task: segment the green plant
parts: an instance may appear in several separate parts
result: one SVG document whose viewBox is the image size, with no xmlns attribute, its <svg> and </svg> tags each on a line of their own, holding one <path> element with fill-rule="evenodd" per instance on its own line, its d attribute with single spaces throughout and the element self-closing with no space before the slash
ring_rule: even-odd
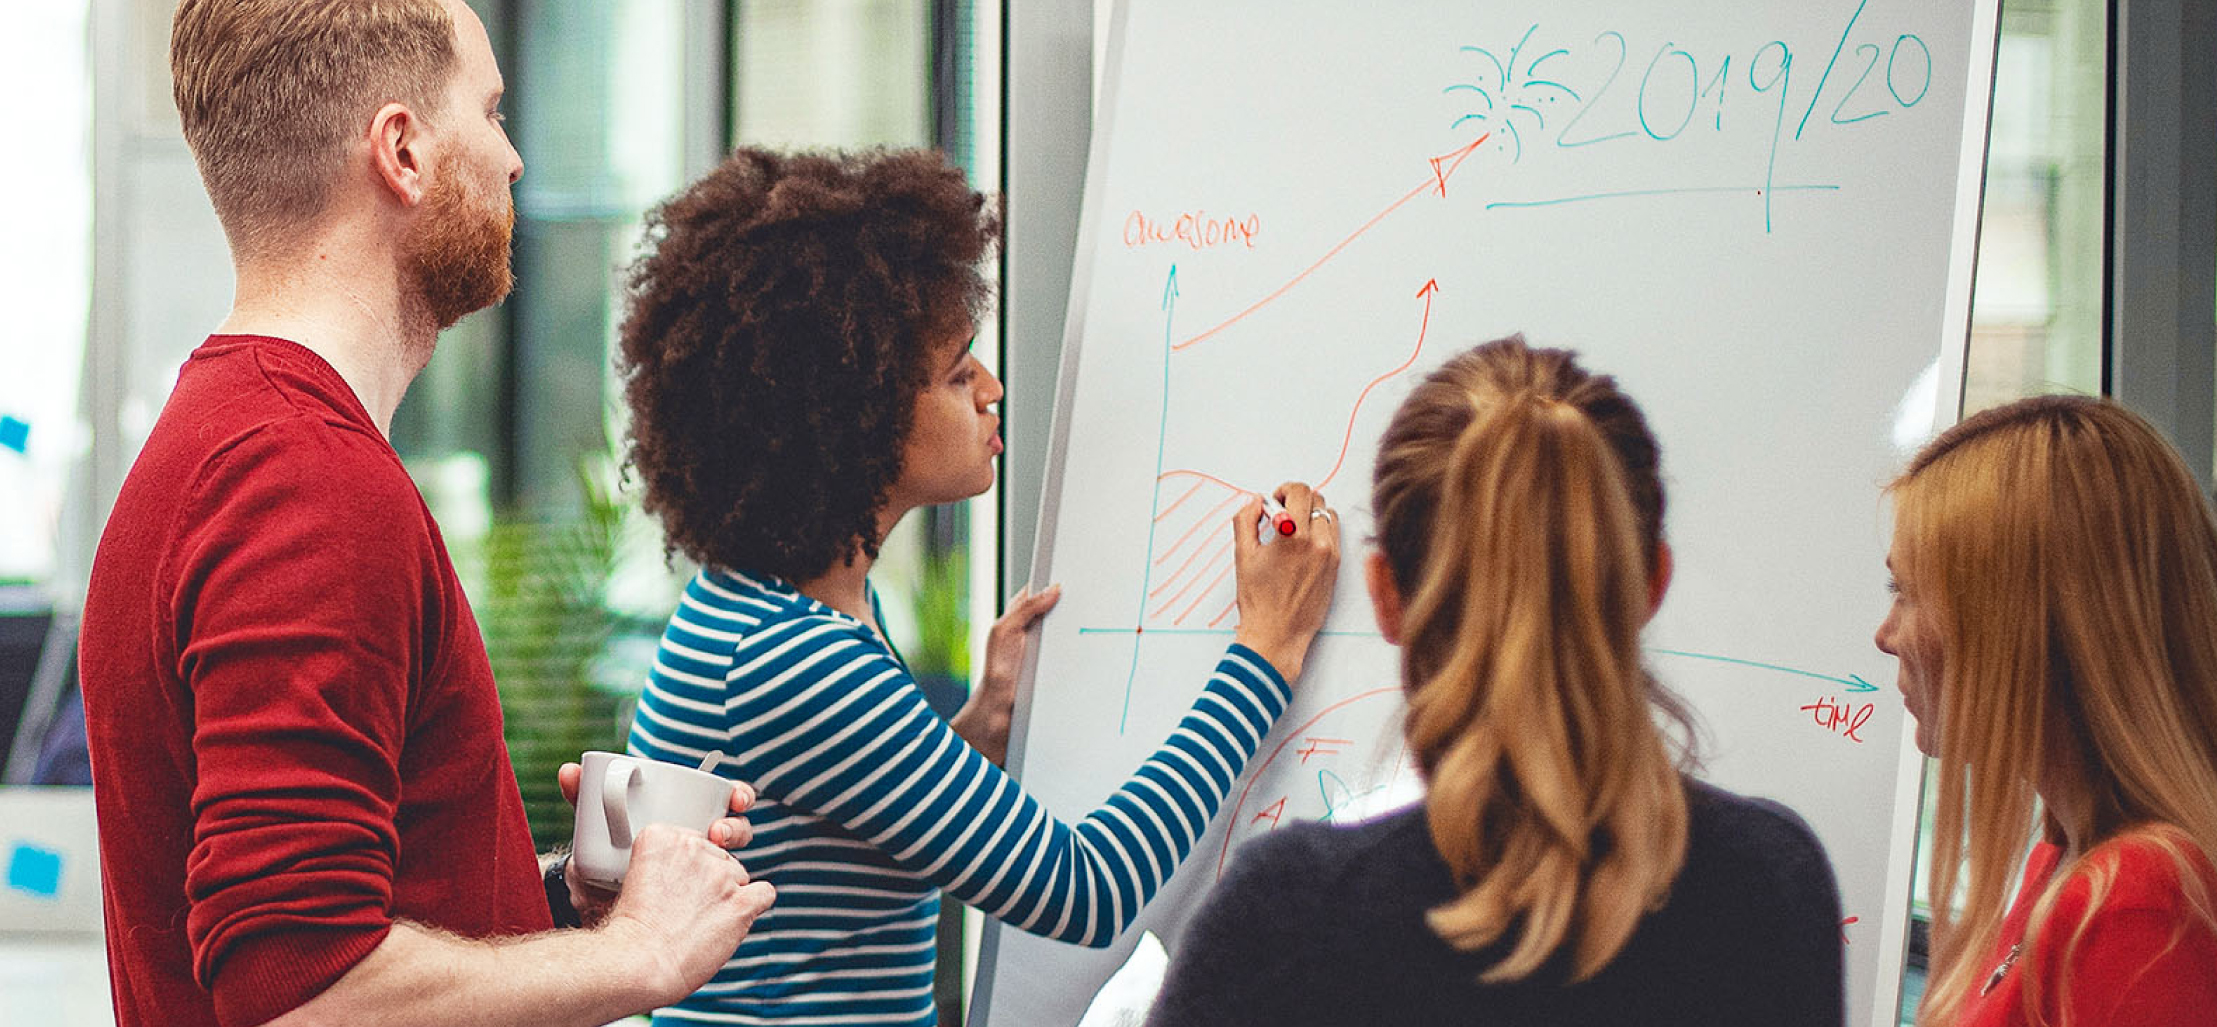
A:
<svg viewBox="0 0 2217 1027">
<path fill-rule="evenodd" d="M 614 569 L 623 513 L 611 490 L 586 473 L 580 514 L 570 518 L 497 517 L 483 540 L 485 599 L 476 606 L 504 712 L 504 733 L 535 843 L 542 849 L 570 840 L 573 809 L 560 793 L 556 775 L 560 765 L 591 749 L 622 750 L 629 697 L 595 685 L 593 668 L 618 630 L 619 618 L 606 605 L 606 585 Z"/>
<path fill-rule="evenodd" d="M 918 649 L 912 662 L 917 673 L 942 675 L 967 683 L 970 670 L 968 600 L 968 558 L 964 548 L 927 546 L 913 602 L 918 631 Z"/>
</svg>

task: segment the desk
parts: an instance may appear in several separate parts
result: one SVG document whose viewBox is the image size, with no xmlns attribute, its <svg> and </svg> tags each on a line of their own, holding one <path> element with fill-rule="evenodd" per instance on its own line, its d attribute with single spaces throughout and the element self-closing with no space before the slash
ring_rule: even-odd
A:
<svg viewBox="0 0 2217 1027">
<path fill-rule="evenodd" d="M 15 1027 L 112 1027 L 113 1019 L 101 925 L 97 843 L 92 795 L 89 788 L 0 787 L 0 1013 L 0 1025 Z"/>
<path fill-rule="evenodd" d="M 0 932 L 0 1021 L 11 1027 L 110 1027 L 114 1024 L 104 946 L 101 937 L 39 937 Z"/>
</svg>

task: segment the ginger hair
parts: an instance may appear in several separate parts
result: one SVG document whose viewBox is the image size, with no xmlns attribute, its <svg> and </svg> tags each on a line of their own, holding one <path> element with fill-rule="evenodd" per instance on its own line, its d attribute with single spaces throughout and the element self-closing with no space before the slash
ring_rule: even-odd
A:
<svg viewBox="0 0 2217 1027">
<path fill-rule="evenodd" d="M 285 236 L 323 211 L 350 147 L 382 106 L 398 101 L 425 117 L 436 115 L 457 63 L 454 18 L 438 0 L 182 0 L 173 16 L 170 49 L 173 91 L 184 132 L 220 222 L 237 255 L 267 254 Z"/>
</svg>

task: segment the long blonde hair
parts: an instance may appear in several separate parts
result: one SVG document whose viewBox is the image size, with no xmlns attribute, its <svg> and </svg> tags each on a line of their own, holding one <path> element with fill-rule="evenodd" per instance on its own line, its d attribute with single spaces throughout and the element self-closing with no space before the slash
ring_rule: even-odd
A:
<svg viewBox="0 0 2217 1027">
<path fill-rule="evenodd" d="M 1399 407 L 1384 437 L 1372 489 L 1378 540 L 1404 604 L 1403 679 L 1410 705 L 1404 731 L 1428 783 L 1427 814 L 1432 840 L 1462 889 L 1458 898 L 1429 912 L 1430 927 L 1449 944 L 1470 952 L 1501 941 L 1508 947 L 1480 978 L 1490 982 L 1528 978 L 1562 952 L 1571 982 L 1591 978 L 1621 950 L 1646 912 L 1662 903 L 1684 860 L 1689 815 L 1678 757 L 1652 719 L 1656 706 L 1687 724 L 1684 706 L 1653 682 L 1640 661 L 1639 635 L 1650 611 L 1649 578 L 1661 544 L 1663 501 L 1656 446 L 1638 409 L 1606 377 L 1587 374 L 1568 351 L 1531 348 L 1516 335 L 1465 351 L 1429 376 Z"/>
<path fill-rule="evenodd" d="M 1990 972 L 1985 960 L 1999 939 L 2010 887 L 2034 833 L 2039 788 L 2068 788 L 2078 801 L 2045 810 L 2046 819 L 2088 851 L 2125 836 L 2151 844 L 2174 862 L 2192 914 L 2217 929 L 2217 916 L 2197 861 L 2217 852 L 2217 521 L 2179 455 L 2143 419 L 2109 402 L 2078 397 L 2040 397 L 1981 412 L 1928 443 L 1895 483 L 1897 573 L 1914 580 L 1937 637 L 1938 793 L 1930 890 L 1935 942 L 1934 970 L 1918 1022 L 1950 1025 Z M 2049 915 L 2071 867 L 2055 875 L 2026 926 L 2028 945 L 2046 930 L 2068 929 L 2058 966 L 2068 966 L 2112 871 L 2085 857 L 2097 897 L 2077 925 L 2050 925 Z M 2019 963 L 2027 995 L 2039 995 L 2035 960 Z"/>
</svg>

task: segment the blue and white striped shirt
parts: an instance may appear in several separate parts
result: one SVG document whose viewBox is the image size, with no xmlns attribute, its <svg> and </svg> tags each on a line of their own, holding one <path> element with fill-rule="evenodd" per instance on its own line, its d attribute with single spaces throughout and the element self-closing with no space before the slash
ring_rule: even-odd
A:
<svg viewBox="0 0 2217 1027">
<path fill-rule="evenodd" d="M 696 766 L 711 750 L 725 755 L 718 772 L 755 786 L 754 839 L 739 855 L 753 877 L 775 884 L 779 897 L 708 986 L 656 1016 L 655 1023 L 932 1025 L 933 941 L 940 889 L 1020 929 L 1064 941 L 1103 947 L 1128 925 L 1190 850 L 1291 697 L 1286 683 L 1261 656 L 1234 644 L 1174 732 L 1101 807 L 1073 825 L 1061 822 L 931 713 L 907 669 L 870 628 L 774 579 L 706 569 L 689 586 L 667 629 L 632 726 L 629 747 L 636 754 Z"/>
</svg>

